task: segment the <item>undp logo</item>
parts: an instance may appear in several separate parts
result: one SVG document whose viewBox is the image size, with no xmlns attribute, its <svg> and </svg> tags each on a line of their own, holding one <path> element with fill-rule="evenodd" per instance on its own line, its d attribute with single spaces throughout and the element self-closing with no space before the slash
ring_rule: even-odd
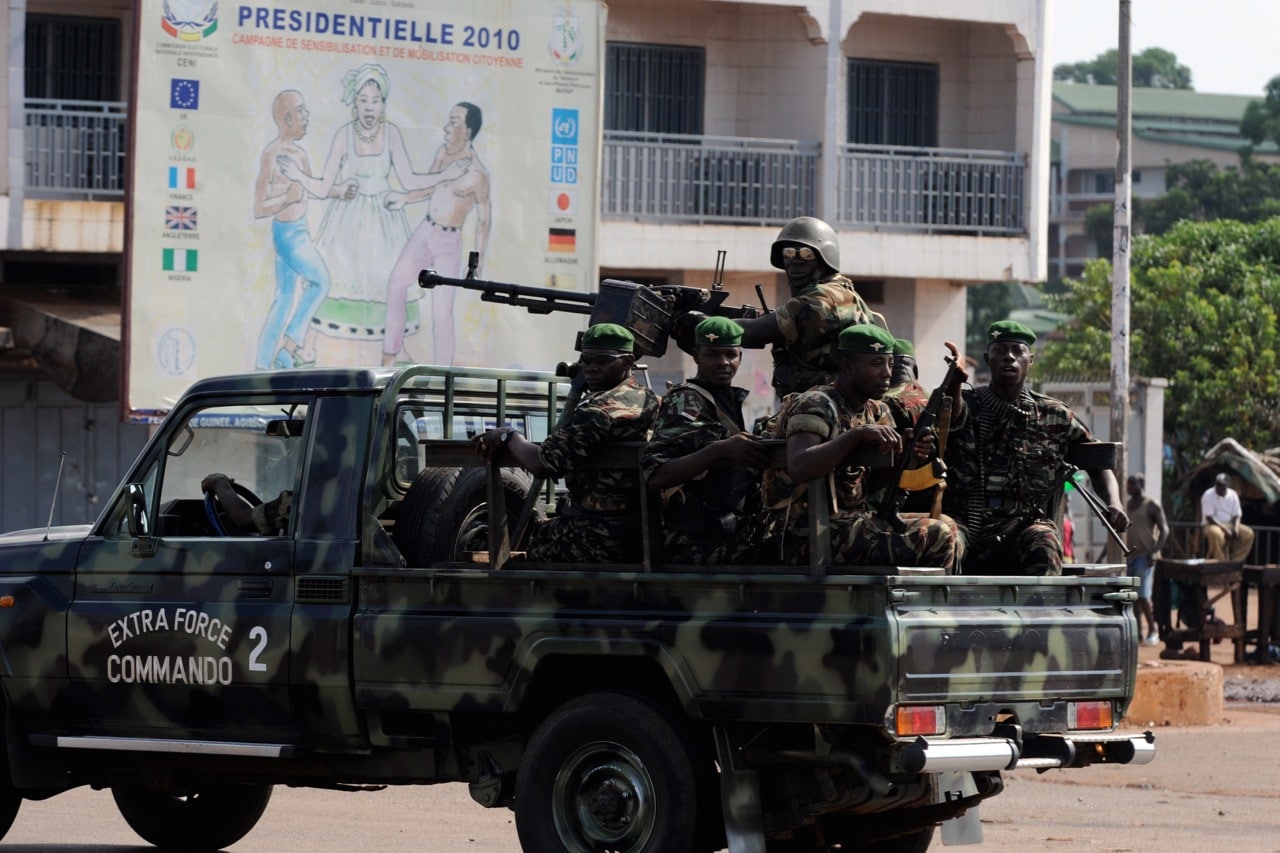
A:
<svg viewBox="0 0 1280 853">
<path fill-rule="evenodd" d="M 552 122 L 552 145 L 578 145 L 579 110 L 575 109 L 553 109 Z"/>
</svg>

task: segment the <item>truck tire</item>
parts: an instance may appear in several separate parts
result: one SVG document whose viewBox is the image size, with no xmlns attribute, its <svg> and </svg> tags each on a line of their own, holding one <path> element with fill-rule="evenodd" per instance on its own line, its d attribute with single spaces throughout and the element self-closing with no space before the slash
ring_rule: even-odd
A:
<svg viewBox="0 0 1280 853">
<path fill-rule="evenodd" d="M 460 468 L 424 468 L 417 476 L 405 496 L 394 528 L 393 541 L 409 565 L 421 567 L 443 562 L 456 562 L 466 559 L 466 552 L 487 550 L 488 525 L 486 468 L 481 467 Z M 521 469 L 501 468 L 509 529 L 513 530 L 533 480 L 532 476 Z"/>
<path fill-rule="evenodd" d="M 0 790 L 0 840 L 5 836 L 14 823 L 23 799 L 17 791 L 5 784 Z"/>
<path fill-rule="evenodd" d="M 694 850 L 698 833 L 700 787 L 692 749 L 666 714 L 641 699 L 620 693 L 602 692 L 578 697 L 554 712 L 535 730 L 521 759 L 515 790 L 516 826 L 522 849 L 528 853 L 587 853 L 604 850 L 626 853 L 670 853 Z"/>
<path fill-rule="evenodd" d="M 246 835 L 256 824 L 262 815 L 271 796 L 271 785 L 228 784 L 176 793 L 151 790 L 141 786 L 122 786 L 111 789 L 117 806 L 127 824 L 146 841 L 159 848 L 190 850 L 218 850 L 231 845 Z"/>
</svg>

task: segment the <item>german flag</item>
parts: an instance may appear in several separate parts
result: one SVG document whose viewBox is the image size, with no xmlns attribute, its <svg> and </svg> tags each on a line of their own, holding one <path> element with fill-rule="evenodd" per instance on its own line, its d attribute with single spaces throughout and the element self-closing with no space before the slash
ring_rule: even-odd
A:
<svg viewBox="0 0 1280 853">
<path fill-rule="evenodd" d="M 562 252 L 571 253 L 576 251 L 576 230 L 572 229 L 550 228 L 549 235 L 548 250 L 552 252 Z"/>
</svg>

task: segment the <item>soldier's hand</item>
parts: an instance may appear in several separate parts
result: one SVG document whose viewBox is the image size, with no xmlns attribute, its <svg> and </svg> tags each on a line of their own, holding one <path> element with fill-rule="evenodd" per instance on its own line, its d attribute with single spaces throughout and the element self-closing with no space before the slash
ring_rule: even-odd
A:
<svg viewBox="0 0 1280 853">
<path fill-rule="evenodd" d="M 212 473 L 207 475 L 202 479 L 201 486 L 202 493 L 209 492 L 215 492 L 223 482 L 229 484 L 230 480 L 225 474 L 219 473 Z"/>
<path fill-rule="evenodd" d="M 852 431 L 857 437 L 856 442 L 873 445 L 881 453 L 893 453 L 900 452 L 902 448 L 902 439 L 893 425 L 877 424 L 868 424 L 857 427 Z"/>
<path fill-rule="evenodd" d="M 474 436 L 471 440 L 478 456 L 487 463 L 497 458 L 504 446 L 500 440 L 504 434 L 508 432 L 508 428 L 494 428 Z"/>
<path fill-rule="evenodd" d="M 678 315 L 674 321 L 671 335 L 680 349 L 691 355 L 695 352 L 695 330 L 697 326 L 707 315 L 699 311 L 688 311 Z"/>
<path fill-rule="evenodd" d="M 914 446 L 914 455 L 917 461 L 926 460 L 935 454 L 937 449 L 937 434 L 933 428 L 929 427 L 921 432 Z M 904 439 L 909 441 L 915 430 L 906 430 Z"/>
<path fill-rule="evenodd" d="M 716 442 L 717 448 L 720 453 L 719 462 L 735 467 L 762 468 L 767 466 L 769 459 L 769 454 L 761 439 L 746 432 L 740 432 L 734 435 Z"/>
</svg>

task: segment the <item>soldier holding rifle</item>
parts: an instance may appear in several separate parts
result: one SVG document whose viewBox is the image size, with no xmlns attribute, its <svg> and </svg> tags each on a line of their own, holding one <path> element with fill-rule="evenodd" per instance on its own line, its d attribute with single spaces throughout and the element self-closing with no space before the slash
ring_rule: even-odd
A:
<svg viewBox="0 0 1280 853">
<path fill-rule="evenodd" d="M 1088 429 L 1065 403 L 1025 388 L 1034 356 L 1035 333 L 1020 322 L 1004 320 L 990 325 L 984 359 L 992 373 L 989 385 L 964 390 L 954 403 L 950 439 L 946 452 L 949 486 L 944 494 L 944 511 L 959 520 L 966 543 L 964 572 L 989 575 L 998 567 L 1015 575 L 1058 575 L 1062 573 L 1063 545 L 1056 523 L 1049 513 L 1055 503 L 1068 453 L 1076 445 L 1096 441 Z M 1099 468 L 1087 470 L 1093 487 L 1105 506 L 1105 520 L 1118 532 L 1129 526 L 1113 471 Z"/>
<path fill-rule="evenodd" d="M 879 490 L 870 469 L 849 464 L 847 457 L 856 447 L 869 445 L 883 452 L 902 453 L 904 442 L 882 397 L 889 387 L 893 356 L 893 338 L 886 330 L 874 325 L 858 324 L 845 329 L 838 336 L 839 371 L 834 384 L 818 386 L 797 396 L 782 410 L 775 434 L 787 440 L 787 471 L 768 470 L 764 497 L 771 505 L 770 529 L 780 536 L 784 561 L 802 562 L 808 559 L 808 501 L 804 484 L 825 477 L 831 477 L 833 508 L 830 519 L 833 561 L 841 564 L 941 566 L 953 570 L 957 559 L 957 530 L 949 518 L 934 519 L 918 514 L 904 514 L 900 530 L 877 515 L 867 497 Z M 915 442 L 917 457 L 926 458 L 934 449 L 934 436 L 929 433 Z"/>
</svg>

